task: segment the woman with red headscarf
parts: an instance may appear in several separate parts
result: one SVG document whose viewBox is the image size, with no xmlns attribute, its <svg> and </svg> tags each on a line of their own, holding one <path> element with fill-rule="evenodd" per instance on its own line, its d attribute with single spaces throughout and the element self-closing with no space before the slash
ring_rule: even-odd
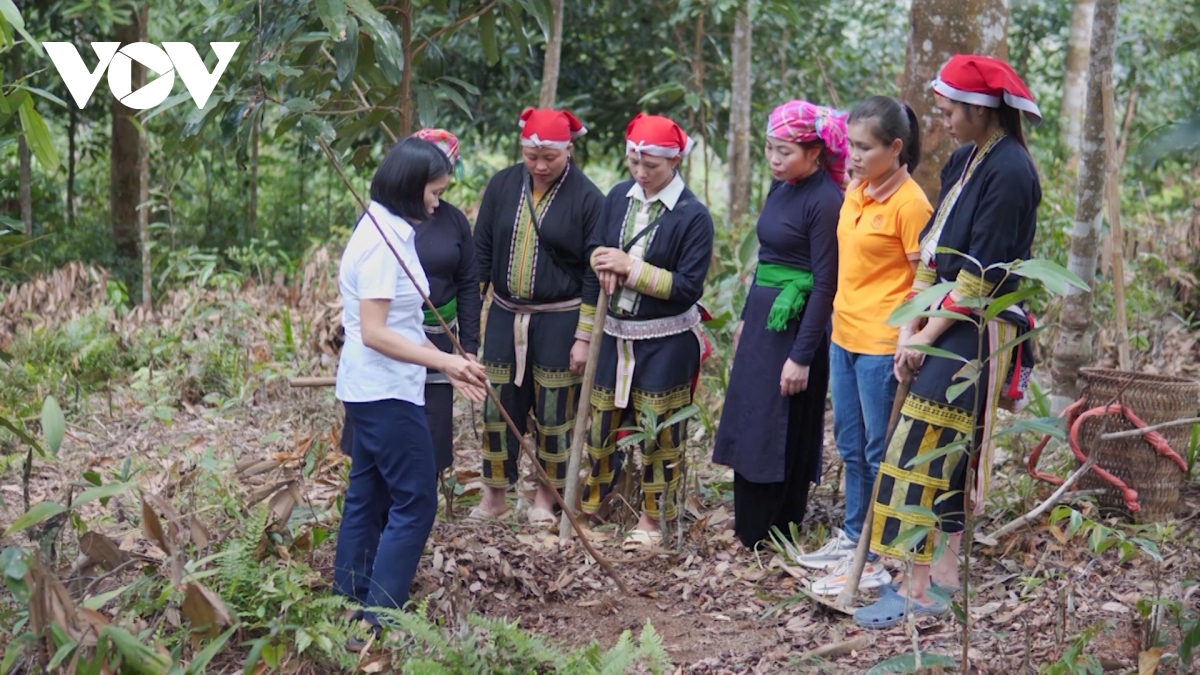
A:
<svg viewBox="0 0 1200 675">
<path fill-rule="evenodd" d="M 570 111 L 528 108 L 520 115 L 522 162 L 498 172 L 489 181 L 475 226 L 476 257 L 484 293 L 490 284 L 494 297 L 486 324 L 483 357 L 492 387 L 523 435 L 529 416 L 535 419 L 538 458 L 554 486 L 540 485 L 526 519 L 536 525 L 554 524 L 554 491 L 566 485 L 571 436 L 583 365 L 570 359 L 587 261 L 585 248 L 597 225 L 603 200 L 602 193 L 571 160 L 572 141 L 587 132 L 582 124 Z M 492 400 L 485 402 L 483 457 L 484 498 L 471 515 L 476 518 L 496 518 L 507 512 L 506 490 L 517 481 L 520 439 L 512 434 Z"/>
<path fill-rule="evenodd" d="M 992 432 L 997 408 L 1020 409 L 1033 362 L 1025 347 L 999 349 L 1031 328 L 1028 316 L 1019 308 L 1009 308 L 979 328 L 990 300 L 1016 291 L 1021 280 L 994 266 L 1030 258 L 1041 191 L 1037 170 L 1025 145 L 1021 116 L 1040 123 L 1040 112 L 1023 82 L 1007 63 L 990 57 L 957 55 L 946 64 L 932 85 L 948 133 L 965 146 L 956 151 L 943 168 L 938 206 L 921 239 L 921 253 L 913 293 L 943 282 L 954 283 L 953 289 L 932 307 L 960 314 L 973 320 L 933 317 L 902 328 L 895 366 L 898 380 L 919 372 L 904 403 L 899 421 L 880 468 L 871 541 L 872 552 L 903 558 L 915 556 L 914 572 L 898 587 L 886 589 L 878 602 L 855 612 L 857 624 L 880 629 L 901 622 L 907 613 L 937 615 L 948 611 L 947 597 L 936 588 L 955 589 L 959 587 L 958 556 L 967 504 L 980 514 L 991 477 Z M 981 337 L 987 362 L 974 382 L 966 378 L 963 364 L 977 358 Z M 943 355 L 927 356 L 913 346 L 935 346 Z M 935 559 L 938 537 L 948 537 L 944 554 Z M 919 532 L 922 527 L 929 533 L 915 540 L 905 532 Z M 978 448 L 978 462 L 971 467 L 970 456 Z M 968 471 L 976 472 L 972 487 L 967 484 Z"/>
<path fill-rule="evenodd" d="M 786 533 L 790 524 L 803 522 L 811 483 L 819 481 L 829 369 L 829 325 L 837 282 L 837 226 L 843 198 L 847 144 L 845 114 L 798 99 L 778 106 L 769 117 L 766 153 L 774 179 L 756 226 L 760 248 L 754 284 L 749 291 L 735 338 L 735 355 L 714 451 L 714 461 L 734 468 L 735 531 L 745 546 L 756 546 L 776 526 Z"/>
<path fill-rule="evenodd" d="M 666 117 L 639 114 L 627 125 L 626 162 L 633 179 L 618 184 L 608 194 L 592 246 L 591 270 L 587 273 L 572 362 L 586 360 L 596 310 L 606 311 L 607 315 L 591 401 L 593 412 L 588 448 L 593 464 L 583 500 L 583 511 L 594 514 L 599 510 L 626 462 L 617 447 L 618 429 L 641 426 L 647 418 L 663 423 L 692 402 L 693 386 L 698 373 L 704 344 L 699 305 L 713 249 L 713 224 L 706 206 L 687 188 L 677 168 L 694 144 L 675 122 Z M 624 543 L 626 549 L 657 546 L 661 542 L 660 519 L 671 520 L 677 516 L 676 493 L 688 421 L 681 420 L 657 434 L 651 447 L 643 443 L 642 501 L 639 521 Z M 611 297 L 606 308 L 595 307 L 602 284 Z"/>
</svg>

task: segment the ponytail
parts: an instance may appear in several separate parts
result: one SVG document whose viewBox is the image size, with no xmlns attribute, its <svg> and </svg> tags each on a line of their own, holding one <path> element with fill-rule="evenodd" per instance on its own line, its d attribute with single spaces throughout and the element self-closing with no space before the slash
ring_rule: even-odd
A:
<svg viewBox="0 0 1200 675">
<path fill-rule="evenodd" d="M 860 103 L 850 114 L 848 122 L 871 120 L 871 125 L 874 136 L 884 144 L 889 145 L 899 138 L 902 142 L 902 148 L 898 159 L 901 165 L 905 166 L 911 174 L 920 163 L 921 155 L 920 141 L 921 137 L 918 118 L 911 107 L 890 97 L 884 96 L 873 96 Z"/>
</svg>

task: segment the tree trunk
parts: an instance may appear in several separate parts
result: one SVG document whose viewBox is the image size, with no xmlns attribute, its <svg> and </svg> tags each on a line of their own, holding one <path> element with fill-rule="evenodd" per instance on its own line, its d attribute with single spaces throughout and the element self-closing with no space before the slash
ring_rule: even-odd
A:
<svg viewBox="0 0 1200 675">
<path fill-rule="evenodd" d="M 745 0 L 737 11 L 732 42 L 732 61 L 733 65 L 729 144 L 727 155 L 729 180 L 728 199 L 728 221 L 731 226 L 740 222 L 748 212 L 751 175 L 750 158 L 750 137 L 752 74 L 751 66 L 752 34 L 752 18 L 750 14 L 750 0 Z"/>
<path fill-rule="evenodd" d="M 902 90 L 903 98 L 917 113 L 922 133 L 922 161 L 913 176 L 933 201 L 940 190 L 940 172 L 956 145 L 945 129 L 929 83 L 936 78 L 942 66 L 955 54 L 978 54 L 1006 58 L 1009 0 L 913 0 L 910 11 L 909 30 Z"/>
<path fill-rule="evenodd" d="M 412 59 L 412 45 L 413 5 L 412 0 L 401 0 L 400 4 L 401 22 L 401 34 L 403 58 L 403 63 L 400 105 L 401 109 L 399 138 L 405 138 L 412 134 L 414 111 L 412 97 L 412 76 L 413 72 Z"/>
<path fill-rule="evenodd" d="M 141 136 L 134 120 L 137 111 L 122 104 L 116 97 L 112 97 L 112 123 L 110 161 L 110 221 L 113 240 L 118 256 L 132 262 L 138 258 L 138 209 L 141 190 L 142 148 L 145 141 Z M 116 39 L 123 45 L 141 41 L 142 29 L 141 24 L 147 16 L 147 6 L 143 6 L 137 14 L 133 15 L 131 24 L 116 27 Z M 139 90 L 146 83 L 146 68 L 135 60 L 132 64 L 131 83 L 133 92 Z"/>
<path fill-rule="evenodd" d="M 68 229 L 73 231 L 75 226 L 75 186 L 77 169 L 76 164 L 76 150 L 78 123 L 78 109 L 72 99 L 67 104 L 69 108 L 68 135 L 68 170 L 66 190 L 67 224 Z"/>
<path fill-rule="evenodd" d="M 33 235 L 32 196 L 31 187 L 31 154 L 23 132 L 18 138 L 19 172 L 19 195 L 21 218 L 24 228 L 25 236 L 30 239 Z"/>
<path fill-rule="evenodd" d="M 148 141 L 143 127 L 137 134 L 138 143 L 137 154 L 138 197 L 137 202 L 137 221 L 140 240 L 142 291 L 142 306 L 148 311 L 152 311 L 152 269 L 151 244 L 149 226 L 150 205 L 149 192 L 149 162 Z M 149 2 L 141 6 L 137 22 L 139 42 L 148 42 L 148 14 Z M 146 74 L 143 67 L 140 84 L 134 84 L 134 92 L 145 82 Z"/>
<path fill-rule="evenodd" d="M 1073 171 L 1078 168 L 1085 101 L 1087 93 L 1087 70 L 1093 20 L 1095 9 L 1095 0 L 1074 0 L 1072 13 L 1071 28 L 1067 49 L 1063 93 L 1062 116 L 1062 140 L 1069 153 L 1068 169 Z"/>
<path fill-rule="evenodd" d="M 1119 4 L 1119 0 L 1096 0 L 1088 70 L 1086 114 L 1083 129 L 1076 206 L 1067 267 L 1091 287 L 1095 277 L 1102 212 L 1104 200 L 1107 159 L 1103 110 L 1103 81 L 1112 73 Z M 1093 290 L 1083 291 L 1069 286 L 1063 300 L 1060 332 L 1054 346 L 1052 369 L 1054 381 L 1054 407 L 1059 410 L 1077 397 L 1079 370 L 1093 359 L 1092 330 Z"/>
<path fill-rule="evenodd" d="M 247 223 L 246 227 L 248 238 L 256 237 L 257 231 L 258 188 L 259 158 L 259 128 L 261 121 L 261 115 L 256 115 L 252 120 L 252 124 L 250 136 L 250 169 L 249 202 Z"/>
<path fill-rule="evenodd" d="M 563 0 L 550 0 L 552 15 L 551 31 L 547 41 L 541 85 L 539 108 L 552 108 L 555 102 L 560 70 L 564 11 Z"/>
</svg>

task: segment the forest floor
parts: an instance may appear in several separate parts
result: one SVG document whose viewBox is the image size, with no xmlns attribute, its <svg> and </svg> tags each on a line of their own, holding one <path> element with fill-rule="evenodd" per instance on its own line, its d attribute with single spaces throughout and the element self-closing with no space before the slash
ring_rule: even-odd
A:
<svg viewBox="0 0 1200 675">
<path fill-rule="evenodd" d="M 596 641 L 606 648 L 651 622 L 680 673 L 858 672 L 914 650 L 960 660 L 963 622 L 953 614 L 883 631 L 863 631 L 847 618 L 810 600 L 798 590 L 814 579 L 772 545 L 749 551 L 733 537 L 730 473 L 708 461 L 712 439 L 694 422 L 681 538 L 673 530 L 660 554 L 621 552 L 622 524 L 596 526 L 587 534 L 632 592 L 624 596 L 576 540 L 565 543 L 514 518 L 500 523 L 479 523 L 462 518 L 479 497 L 477 414 L 460 404 L 451 508 L 440 512 L 414 584 L 414 600 L 426 599 L 429 618 L 457 627 L 471 614 L 514 620 L 524 629 L 572 649 Z M 328 590 L 339 501 L 349 461 L 336 449 L 342 419 L 331 389 L 289 389 L 283 375 L 259 368 L 246 372 L 246 388 L 233 398 L 201 400 L 188 391 L 196 377 L 185 367 L 170 374 L 138 372 L 99 392 L 68 402 L 66 438 L 56 458 L 36 458 L 30 473 L 29 504 L 52 500 L 67 504 L 86 487 L 84 473 L 128 485 L 111 499 L 90 501 L 74 510 L 69 524 L 50 536 L 55 548 L 51 568 L 76 597 L 81 586 L 94 598 L 121 591 L 188 539 L 193 542 L 182 578 L 203 578 L 212 551 L 237 538 L 257 543 L 257 556 L 301 560 L 315 572 L 304 580 L 299 602 Z M 1087 668 L 1137 673 L 1161 659 L 1165 671 L 1184 671 L 1175 661 L 1185 624 L 1195 620 L 1200 562 L 1200 483 L 1185 483 L 1172 521 L 1143 525 L 1100 511 L 1093 499 L 1068 499 L 1073 510 L 1055 522 L 1042 517 L 989 547 L 976 545 L 971 558 L 970 656 L 977 672 L 1086 672 Z M 217 326 L 232 314 L 259 322 L 238 347 L 256 365 L 272 360 L 264 341 L 278 332 L 278 313 L 276 296 L 243 290 L 236 304 L 219 298 L 179 295 L 154 318 L 157 327 L 201 344 L 217 344 L 236 332 L 220 333 Z M 1039 505 L 1054 489 L 1029 477 L 1023 463 L 1035 439 L 1026 434 L 1009 440 L 995 468 L 996 483 L 975 532 L 988 533 Z M 827 429 L 824 474 L 795 545 L 812 551 L 841 520 L 840 463 Z M 101 533 L 143 565 L 105 574 L 71 569 L 85 531 Z M 1157 361 L 1143 369 L 1197 376 L 1196 339 L 1178 332 Z M 0 484 L 0 522 L 7 527 L 25 512 L 19 464 L 12 461 Z M 106 616 L 141 626 L 180 625 L 179 611 L 158 604 L 145 617 Z M 291 374 L 315 375 L 333 371 L 328 354 L 291 364 Z M 1042 466 L 1065 475 L 1068 453 L 1056 442 Z M 146 528 L 147 503 L 154 503 L 168 525 L 161 537 Z M 221 662 L 238 671 L 247 643 L 236 639 Z M 0 538 L 0 546 L 30 545 L 33 529 Z M 838 645 L 855 648 L 821 658 L 808 656 L 812 650 Z M 329 672 L 294 658 L 288 672 Z M 257 504 L 267 504 L 265 529 L 263 519 L 249 517 Z M 118 613 L 114 595 L 95 608 Z M 78 293 L 79 304 L 93 303 L 94 295 Z M 219 317 L 195 308 L 220 306 Z M 325 317 L 337 314 L 333 305 L 321 305 Z"/>
</svg>

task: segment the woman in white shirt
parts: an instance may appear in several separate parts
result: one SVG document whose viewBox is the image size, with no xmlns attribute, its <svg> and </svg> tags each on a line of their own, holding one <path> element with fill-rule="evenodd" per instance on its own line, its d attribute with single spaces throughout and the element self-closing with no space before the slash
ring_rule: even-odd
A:
<svg viewBox="0 0 1200 675">
<path fill-rule="evenodd" d="M 338 369 L 336 392 L 354 426 L 350 476 L 338 538 L 334 575 L 335 591 L 352 598 L 364 607 L 403 607 L 424 546 L 435 519 L 437 499 L 435 457 L 424 408 L 426 368 L 445 372 L 453 386 L 475 403 L 485 399 L 486 374 L 482 366 L 463 357 L 442 352 L 429 342 L 423 329 L 424 309 L 421 293 L 429 294 L 429 285 L 416 253 L 414 224 L 427 220 L 438 206 L 440 196 L 448 184 L 452 168 L 443 151 L 426 141 L 410 137 L 392 148 L 375 173 L 371 186 L 370 215 L 364 214 L 346 246 L 340 265 L 339 286 L 342 297 L 345 338 Z M 378 629 L 378 618 L 367 611 L 362 617 Z M 410 278 L 398 262 L 397 254 L 416 280 Z"/>
</svg>

